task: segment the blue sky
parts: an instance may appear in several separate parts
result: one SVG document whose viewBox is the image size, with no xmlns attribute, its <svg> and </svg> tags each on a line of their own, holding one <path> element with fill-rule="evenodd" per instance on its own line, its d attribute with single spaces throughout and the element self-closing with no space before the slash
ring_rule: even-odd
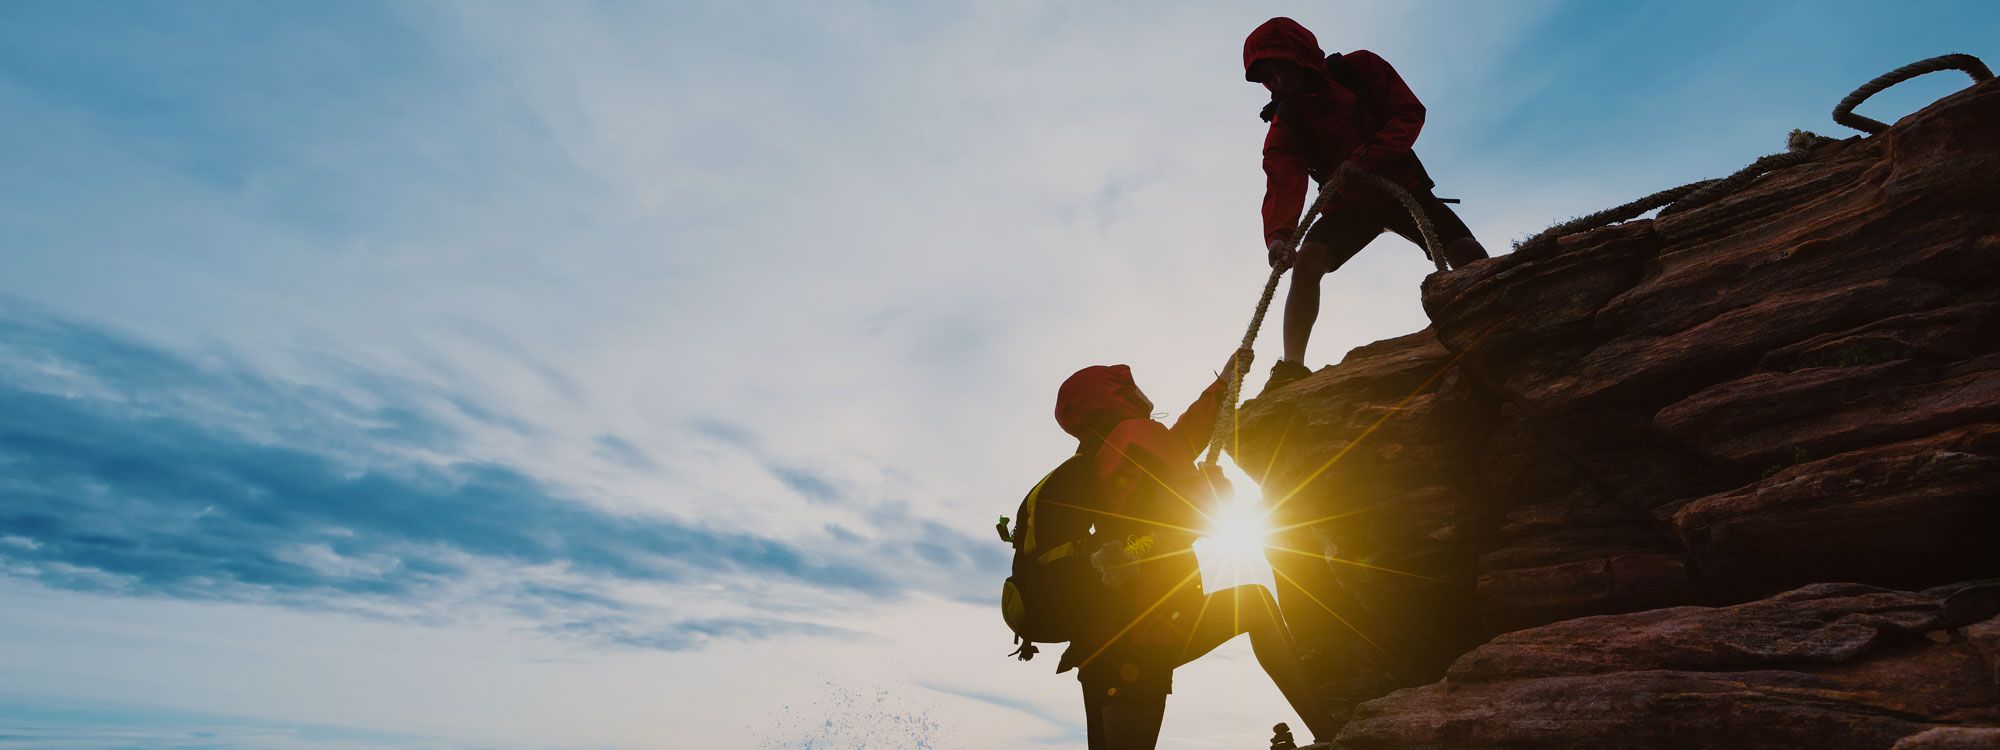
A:
<svg viewBox="0 0 2000 750">
<path fill-rule="evenodd" d="M 1069 446 L 1047 416 L 1055 383 L 1082 364 L 1128 361 L 1159 404 L 1183 404 L 1236 339 L 1260 279 L 1257 89 L 1240 80 L 1241 35 L 1268 16 L 1293 14 L 1333 49 L 1371 48 L 1394 63 L 1431 110 L 1418 150 L 1489 248 L 1658 188 L 1731 172 L 1801 128 L 1846 137 L 1826 113 L 1850 88 L 1900 63 L 1956 50 L 1995 58 L 1992 3 L 1357 3 L 1286 5 L 983 3 L 157 4 L 65 2 L 0 7 L 0 323 L 0 747 L 640 747 L 1081 746 L 1074 682 L 1000 657 L 1012 646 L 989 601 L 1007 560 L 989 528 Z M 1330 280 L 1310 364 L 1424 324 L 1415 291 L 1428 265 L 1413 247 L 1385 238 Z M 1167 747 L 1240 747 L 1286 713 L 1239 643 L 1185 670 L 1170 711 Z M 1938 74 L 1882 94 L 1862 111 L 1889 121 L 1964 83 Z"/>
</svg>

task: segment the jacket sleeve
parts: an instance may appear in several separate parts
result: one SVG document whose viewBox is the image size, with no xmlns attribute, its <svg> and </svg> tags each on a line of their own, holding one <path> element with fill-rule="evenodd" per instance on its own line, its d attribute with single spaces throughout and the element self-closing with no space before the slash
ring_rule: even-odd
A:
<svg viewBox="0 0 2000 750">
<path fill-rule="evenodd" d="M 1097 474 L 1101 483 L 1100 498 L 1107 512 L 1131 517 L 1122 520 L 1144 523 L 1148 520 L 1186 528 L 1195 528 L 1211 499 L 1203 490 L 1204 484 L 1194 461 L 1168 427 L 1150 419 L 1131 419 L 1121 423 L 1109 433 L 1096 461 Z M 1151 505 L 1140 498 L 1151 497 L 1162 505 Z"/>
<path fill-rule="evenodd" d="M 1304 207 L 1307 188 L 1308 167 L 1292 127 L 1283 118 L 1273 120 L 1263 147 L 1263 167 L 1267 182 L 1262 208 L 1264 248 L 1281 239 L 1289 239 Z"/>
<path fill-rule="evenodd" d="M 1173 437 L 1193 455 L 1198 456 L 1208 447 L 1221 406 L 1221 400 L 1226 389 L 1227 377 L 1220 377 L 1192 402 L 1170 429 Z M 1250 373 L 1242 373 L 1246 378 Z"/>
<path fill-rule="evenodd" d="M 1360 50 L 1345 56 L 1356 75 L 1365 79 L 1375 111 L 1381 113 L 1382 126 L 1350 156 L 1357 165 L 1370 172 L 1377 172 L 1411 150 L 1424 123 L 1426 109 L 1395 70 L 1379 56 L 1366 50 Z"/>
</svg>

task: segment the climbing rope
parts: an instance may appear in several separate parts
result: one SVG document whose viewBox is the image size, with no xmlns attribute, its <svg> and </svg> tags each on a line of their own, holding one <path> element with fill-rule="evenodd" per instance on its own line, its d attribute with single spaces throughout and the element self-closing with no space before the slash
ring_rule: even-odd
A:
<svg viewBox="0 0 2000 750">
<path fill-rule="evenodd" d="M 1756 179 L 1771 171 L 1810 162 L 1813 150 L 1836 141 L 1832 138 L 1823 136 L 1807 131 L 1794 129 L 1787 138 L 1787 151 L 1761 157 L 1728 177 L 1717 180 L 1705 181 L 1701 187 L 1661 208 L 1658 215 L 1664 216 L 1696 208 L 1738 191 Z"/>
<path fill-rule="evenodd" d="M 1815 150 L 1836 140 L 1801 130 L 1794 130 L 1788 139 L 1787 151 L 1763 157 L 1726 178 L 1699 181 L 1661 191 L 1622 205 L 1555 225 L 1515 245 L 1516 252 L 1546 248 L 1562 237 L 1626 221 L 1657 208 L 1662 217 L 1708 204 L 1739 190 L 1766 173 L 1810 161 Z M 1854 108 L 1876 93 L 1905 80 L 1940 70 L 1962 70 L 1978 83 L 1991 79 L 1993 74 L 1978 58 L 1965 54 L 1948 54 L 1911 63 L 1881 75 L 1856 89 L 1836 105 L 1831 116 L 1835 122 L 1873 135 L 1887 129 L 1887 124 L 1852 113 Z"/>
<path fill-rule="evenodd" d="M 1879 76 L 1853 91 L 1836 105 L 1831 116 L 1835 122 L 1872 135 L 1886 130 L 1890 125 L 1852 112 L 1854 108 L 1880 91 L 1914 77 L 1943 70 L 1959 70 L 1968 74 L 1976 84 L 1992 79 L 1994 75 L 1987 66 L 1976 57 L 1966 54 L 1948 54 L 1911 63 Z"/>
<path fill-rule="evenodd" d="M 1725 178 L 1702 180 L 1661 191 L 1621 205 L 1555 225 L 1515 245 L 1515 252 L 1532 251 L 1550 246 L 1562 237 L 1623 222 L 1655 209 L 1663 216 L 1702 206 L 1733 193 L 1770 171 L 1811 161 L 1812 151 L 1835 140 L 1803 130 L 1794 130 L 1789 137 L 1787 151 L 1764 156 Z"/>
<path fill-rule="evenodd" d="M 1796 129 L 1788 137 L 1786 151 L 1762 157 L 1725 178 L 1703 180 L 1664 190 L 1622 205 L 1557 224 L 1515 245 L 1516 253 L 1550 246 L 1562 237 L 1626 221 L 1657 208 L 1661 217 L 1702 206 L 1734 193 L 1769 172 L 1809 162 L 1814 152 L 1836 139 Z M 1890 126 L 1852 112 L 1855 107 L 1878 92 L 1910 78 L 1942 70 L 1963 70 L 1977 83 L 1992 79 L 1993 74 L 1981 60 L 1968 54 L 1948 54 L 1911 63 L 1877 77 L 1841 99 L 1832 112 L 1834 122 L 1874 135 Z M 1446 259 L 1429 217 L 1408 191 L 1384 178 L 1358 170 L 1339 170 L 1325 184 L 1284 246 L 1287 256 L 1294 255 L 1317 218 L 1351 173 L 1395 197 L 1412 215 L 1423 237 L 1425 247 L 1439 271 L 1447 270 Z M 1224 447 L 1234 439 L 1243 372 L 1231 371 L 1204 462 L 1214 468 Z M 1252 348 L 1279 283 L 1289 265 L 1275 265 L 1266 281 L 1239 349 Z"/>
<path fill-rule="evenodd" d="M 1293 257 L 1314 223 L 1350 176 L 1356 176 L 1395 197 L 1412 216 L 1424 241 L 1425 249 L 1440 271 L 1446 270 L 1445 256 L 1431 219 L 1409 192 L 1392 181 L 1356 168 L 1338 170 L 1323 184 L 1316 198 L 1284 245 L 1285 257 Z M 1217 466 L 1222 449 L 1234 438 L 1236 422 L 1236 405 L 1239 401 L 1244 373 L 1232 367 L 1212 431 L 1205 463 L 1209 467 Z M 1290 267 L 1289 263 L 1274 266 L 1267 279 L 1239 348 L 1244 351 L 1252 348 L 1274 297 L 1279 281 Z"/>
</svg>

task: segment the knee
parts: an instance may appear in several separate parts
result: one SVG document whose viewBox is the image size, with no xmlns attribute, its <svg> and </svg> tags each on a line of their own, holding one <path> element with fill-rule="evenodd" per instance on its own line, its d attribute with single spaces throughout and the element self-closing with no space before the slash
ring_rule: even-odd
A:
<svg viewBox="0 0 2000 750">
<path fill-rule="evenodd" d="M 1316 280 L 1327 272 L 1330 252 L 1326 245 L 1315 242 L 1308 242 L 1300 248 L 1294 262 L 1294 280 Z"/>
</svg>

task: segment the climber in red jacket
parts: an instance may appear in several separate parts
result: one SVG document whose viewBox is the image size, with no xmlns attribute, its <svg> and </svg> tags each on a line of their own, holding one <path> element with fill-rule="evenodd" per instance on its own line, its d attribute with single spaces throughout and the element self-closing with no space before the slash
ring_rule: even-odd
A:
<svg viewBox="0 0 2000 750">
<path fill-rule="evenodd" d="M 1073 507 L 1053 507 L 1082 515 L 1065 525 L 1095 527 L 1081 542 L 1101 583 L 1086 600 L 1072 601 L 1081 630 L 1060 659 L 1058 672 L 1077 669 L 1084 694 L 1089 744 L 1091 750 L 1151 750 L 1157 741 L 1174 669 L 1247 632 L 1256 659 L 1318 739 L 1329 739 L 1336 730 L 1332 716 L 1307 680 L 1289 630 L 1269 589 L 1255 584 L 1204 593 L 1191 545 L 1223 481 L 1205 473 L 1195 462 L 1208 443 L 1228 380 L 1249 366 L 1250 352 L 1239 350 L 1216 379 L 1171 427 L 1149 418 L 1153 408 L 1124 365 L 1088 367 L 1073 374 L 1059 389 L 1055 417 L 1064 430 L 1079 440 L 1078 453 L 1090 468 L 1092 490 L 1077 493 Z M 1063 523 L 1052 518 L 1036 522 L 1053 526 Z"/>
<path fill-rule="evenodd" d="M 1402 204 L 1378 188 L 1353 181 L 1344 183 L 1294 255 L 1284 250 L 1306 202 L 1308 176 L 1322 183 L 1338 172 L 1357 168 L 1406 187 L 1423 207 L 1444 246 L 1445 259 L 1453 269 L 1489 256 L 1461 219 L 1430 192 L 1433 184 L 1412 150 L 1427 110 L 1386 60 L 1365 50 L 1327 57 L 1311 32 L 1291 19 L 1279 17 L 1262 24 L 1245 39 L 1244 58 L 1247 80 L 1263 84 L 1273 96 L 1263 115 L 1271 123 L 1262 151 L 1267 184 L 1262 206 L 1263 238 L 1273 267 L 1290 263 L 1293 275 L 1284 313 L 1284 357 L 1273 366 L 1266 392 L 1310 373 L 1302 359 L 1318 312 L 1320 278 L 1338 268 L 1383 231 L 1391 231 L 1423 247 L 1420 232 Z"/>
</svg>

